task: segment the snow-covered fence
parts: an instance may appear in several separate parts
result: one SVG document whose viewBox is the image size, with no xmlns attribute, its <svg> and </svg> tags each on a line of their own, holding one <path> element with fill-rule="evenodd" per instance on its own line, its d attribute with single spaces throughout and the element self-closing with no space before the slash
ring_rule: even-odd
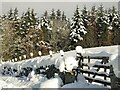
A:
<svg viewBox="0 0 120 90">
<path fill-rule="evenodd" d="M 18 56 L 18 58 L 14 58 L 11 60 L 9 61 L 11 62 L 15 62 L 23 60 L 30 59 L 26 57 L 28 56 L 26 54 L 22 56 Z M 32 51 L 30 54 L 29 52 L 30 58 L 34 58 L 34 53 Z M 38 54 L 41 58 L 42 52 L 41 51 L 38 51 Z M 49 51 L 50 56 L 52 57 L 52 51 Z"/>
<path fill-rule="evenodd" d="M 110 77 L 109 72 L 110 74 L 110 66 L 106 64 L 109 62 L 109 57 L 91 57 L 87 56 L 89 57 L 83 57 L 83 60 L 81 62 L 82 67 L 80 69 L 81 72 L 85 77 L 88 81 L 90 83 L 94 82 L 103 84 L 105 86 L 110 86 L 111 84 Z M 92 61 L 96 59 L 97 60 L 97 64 L 96 62 L 91 64 L 91 62 L 94 62 Z M 87 63 L 84 63 L 86 62 L 87 60 Z M 101 71 L 102 68 L 102 73 Z M 98 77 L 100 78 L 95 78 Z M 85 59 L 85 62 L 84 61 Z"/>
</svg>

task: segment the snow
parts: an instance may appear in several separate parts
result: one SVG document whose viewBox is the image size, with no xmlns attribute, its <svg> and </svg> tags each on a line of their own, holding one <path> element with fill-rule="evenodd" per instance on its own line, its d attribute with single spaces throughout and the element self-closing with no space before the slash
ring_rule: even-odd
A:
<svg viewBox="0 0 120 90">
<path fill-rule="evenodd" d="M 85 52 L 81 46 L 77 46 L 76 48 L 76 52 L 79 53 L 84 54 L 82 53 L 86 53 Z"/>
<path fill-rule="evenodd" d="M 64 85 L 62 88 L 101 88 L 106 90 L 108 88 L 102 85 L 92 84 L 88 84 L 86 80 L 85 82 L 85 78 L 81 75 L 79 73 L 78 78 L 79 76 L 78 81 L 78 82 L 73 83 Z"/>
<path fill-rule="evenodd" d="M 62 56 L 64 55 L 64 51 L 62 50 L 60 50 L 61 57 Z"/>
<path fill-rule="evenodd" d="M 109 26 L 108 29 L 111 30 L 114 28 L 111 26 Z"/>
<path fill-rule="evenodd" d="M 78 63 L 74 57 L 67 57 L 65 60 L 65 67 L 67 70 L 68 71 L 72 71 L 72 69 L 76 69 L 74 68 L 78 67 Z"/>
<path fill-rule="evenodd" d="M 92 84 L 88 84 L 85 79 L 82 75 L 78 75 L 78 81 L 76 82 L 64 85 L 62 83 L 61 79 L 59 77 L 55 77 L 48 80 L 45 76 L 40 74 L 38 75 L 37 75 L 33 72 L 31 72 L 31 78 L 29 79 L 26 78 L 28 77 L 24 77 L 20 78 L 14 77 L 16 75 L 10 76 L 4 76 L 0 75 L 0 84 L 0 89 L 4 87 L 16 87 L 23 88 L 21 87 L 36 88 L 42 87 L 49 88 L 61 88 L 59 87 L 66 88 L 99 88 L 103 88 L 103 86 Z M 75 59 L 76 55 L 76 50 L 72 50 L 74 51 L 64 52 L 64 56 L 60 56 L 62 55 L 59 53 L 53 54 L 51 58 L 49 55 L 45 56 L 38 57 L 21 61 L 19 62 L 2 62 L 2 64 L 0 64 L 0 74 L 1 74 L 2 69 L 5 65 L 6 66 L 18 69 L 19 70 L 24 67 L 32 67 L 36 65 L 36 67 L 40 66 L 44 66 L 48 65 L 55 64 L 57 68 L 59 68 L 61 72 L 65 70 L 65 65 L 67 71 L 71 71 L 73 69 L 71 68 L 76 68 L 78 64 L 77 63 Z M 114 71 L 117 77 L 120 77 L 120 65 L 118 65 L 120 62 L 120 60 L 117 59 L 120 58 L 120 54 L 118 52 L 120 48 L 119 49 L 119 45 L 116 45 L 112 46 L 106 46 L 90 48 L 82 49 L 86 52 L 83 53 L 83 56 L 107 56 L 111 58 L 109 58 L 110 62 L 109 64 L 112 64 L 114 69 Z M 99 62 L 96 62 L 96 64 L 99 64 Z"/>
<path fill-rule="evenodd" d="M 44 82 L 40 85 L 40 88 L 60 88 L 61 87 L 63 83 L 61 79 L 59 78 L 54 78 L 50 79 Z"/>
</svg>

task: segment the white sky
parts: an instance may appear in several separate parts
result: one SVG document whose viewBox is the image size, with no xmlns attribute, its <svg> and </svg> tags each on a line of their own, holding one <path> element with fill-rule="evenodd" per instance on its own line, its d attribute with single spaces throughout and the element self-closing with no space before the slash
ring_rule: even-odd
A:
<svg viewBox="0 0 120 90">
<path fill-rule="evenodd" d="M 81 10 L 85 4 L 87 8 L 87 9 L 91 9 L 91 6 L 95 5 L 97 7 L 102 3 L 105 8 L 106 9 L 112 7 L 114 5 L 118 10 L 118 1 L 120 0 L 98 0 L 100 1 L 96 0 L 83 0 L 85 1 L 81 0 L 43 0 L 45 1 L 41 0 L 34 0 L 34 2 L 31 0 L 19 0 L 21 1 L 15 0 L 2 0 L 0 3 L 0 15 L 3 14 L 7 13 L 8 12 L 10 8 L 15 8 L 17 7 L 21 15 L 22 13 L 22 12 L 26 11 L 27 8 L 31 8 L 35 9 L 35 12 L 37 12 L 39 17 L 43 14 L 46 9 L 48 12 L 52 12 L 50 11 L 54 8 L 55 10 L 59 9 L 66 12 L 64 13 L 68 16 L 66 17 L 70 17 L 72 16 L 74 11 L 76 7 L 77 4 Z"/>
<path fill-rule="evenodd" d="M 119 2 L 119 0 L 33 0 L 35 1 L 31 0 L 1 0 L 1 2 Z"/>
</svg>

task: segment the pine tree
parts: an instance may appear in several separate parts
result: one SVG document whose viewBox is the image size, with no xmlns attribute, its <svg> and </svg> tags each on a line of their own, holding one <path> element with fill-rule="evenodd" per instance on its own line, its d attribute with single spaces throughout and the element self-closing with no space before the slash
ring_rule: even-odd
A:
<svg viewBox="0 0 120 90">
<path fill-rule="evenodd" d="M 13 44 L 13 37 L 12 37 L 14 32 L 13 31 L 13 12 L 11 8 L 9 12 L 7 15 L 3 15 L 2 18 L 2 22 L 1 20 L 3 34 L 2 39 L 2 56 L 4 60 L 5 61 L 9 59 L 11 59 L 10 49 Z"/>
<path fill-rule="evenodd" d="M 100 5 L 99 9 L 98 7 L 97 16 L 97 23 L 96 21 L 97 25 L 98 32 L 97 30 L 98 34 L 98 42 L 99 46 L 103 45 L 103 42 L 105 38 L 106 34 L 107 33 L 105 33 L 108 27 L 108 21 L 107 12 L 106 14 L 103 8 L 103 5 Z"/>
<path fill-rule="evenodd" d="M 110 30 L 112 34 L 113 32 L 112 39 L 112 43 L 115 44 L 119 44 L 120 43 L 119 40 L 120 36 L 119 38 L 120 30 L 119 32 L 120 26 L 120 22 L 119 15 L 115 7 L 114 6 L 108 10 L 108 14 L 109 28 L 108 26 L 109 32 Z"/>
<path fill-rule="evenodd" d="M 82 13 L 81 12 L 81 17 L 83 21 L 83 25 L 88 33 L 89 31 L 88 27 L 89 25 L 89 12 L 86 7 L 85 5 L 81 11 Z M 90 38 L 88 38 L 89 36 L 88 35 L 90 34 L 87 33 L 84 38 L 84 39 L 81 43 L 81 45 L 85 47 L 89 47 L 91 44 L 91 42 L 86 41 Z"/>
<path fill-rule="evenodd" d="M 48 19 L 49 15 L 48 16 L 48 11 L 46 10 L 43 15 L 44 16 Z"/>
<path fill-rule="evenodd" d="M 71 27 L 70 38 L 71 42 L 74 42 L 70 44 L 74 44 L 78 42 L 79 41 L 83 40 L 83 34 L 84 36 L 87 32 L 85 30 L 84 23 L 83 25 L 83 20 L 80 16 L 79 10 L 78 5 L 74 14 L 74 17 L 72 18 Z"/>
<path fill-rule="evenodd" d="M 87 31 L 87 34 L 85 36 L 83 41 L 82 42 L 82 46 L 86 47 L 90 47 L 97 46 L 97 44 L 96 41 L 97 43 L 96 38 L 96 30 L 97 32 L 96 27 L 96 21 L 95 23 L 96 17 L 96 9 L 94 5 L 91 9 L 91 11 L 88 11 L 85 5 L 84 8 L 82 10 L 82 15 L 81 16 L 83 20 L 84 25 Z"/>
<path fill-rule="evenodd" d="M 64 12 L 63 10 L 62 17 L 62 21 L 66 20 L 66 17 Z"/>
<path fill-rule="evenodd" d="M 36 14 L 32 8 L 32 10 L 28 9 L 28 10 L 22 17 L 21 27 L 22 33 L 22 40 L 23 44 L 22 45 L 23 47 L 26 51 L 25 55 L 26 54 L 27 54 L 27 58 L 30 58 L 30 54 L 31 52 L 35 54 L 36 51 L 37 53 L 36 49 L 38 41 L 42 39 L 42 35 L 40 38 L 41 32 L 42 31 L 38 28 L 39 22 L 39 20 L 37 16 L 36 15 Z"/>
<path fill-rule="evenodd" d="M 61 12 L 59 8 L 56 12 L 56 17 L 57 19 L 61 19 Z"/>
<path fill-rule="evenodd" d="M 20 54 L 19 46 L 21 45 L 18 45 L 22 42 L 20 42 L 21 38 L 18 38 L 18 34 L 20 29 L 20 19 L 18 15 L 18 11 L 17 8 L 15 8 L 13 14 L 13 29 L 12 27 L 13 35 L 10 37 L 13 37 L 13 43 L 10 48 L 10 52 L 8 53 L 11 53 L 11 59 L 14 58 L 15 58 L 17 57 L 17 59 Z"/>
<path fill-rule="evenodd" d="M 87 28 L 88 22 L 88 9 L 87 11 L 86 7 L 85 5 L 82 11 L 81 18 L 82 16 L 84 26 Z"/>
<path fill-rule="evenodd" d="M 55 52 L 60 51 L 58 50 L 63 49 L 68 46 L 66 46 L 67 44 L 66 45 L 67 42 L 66 41 L 68 40 L 69 30 L 70 32 L 69 28 L 68 24 L 69 26 L 65 13 L 64 15 L 64 11 L 61 16 L 61 10 L 58 9 L 56 13 L 56 15 L 54 19 L 52 18 L 50 18 L 50 22 L 52 27 L 52 31 L 51 29 L 52 35 L 50 40 L 49 38 L 50 45 L 52 45 L 54 49 Z"/>
<path fill-rule="evenodd" d="M 51 34 L 52 36 L 51 31 L 52 29 L 51 24 L 49 20 L 50 19 L 47 19 L 44 15 L 41 19 L 40 25 L 41 23 L 41 29 L 43 30 L 44 36 L 45 36 L 44 41 L 49 41 L 51 38 Z"/>
<path fill-rule="evenodd" d="M 50 15 L 50 19 L 55 19 L 56 16 L 55 11 L 53 8 L 52 11 Z"/>
<path fill-rule="evenodd" d="M 7 16 L 9 20 L 12 20 L 13 18 L 13 9 L 11 8 L 8 13 Z"/>
<path fill-rule="evenodd" d="M 97 11 L 95 6 L 96 5 L 92 6 L 91 13 L 92 16 L 96 16 L 96 13 Z"/>
</svg>

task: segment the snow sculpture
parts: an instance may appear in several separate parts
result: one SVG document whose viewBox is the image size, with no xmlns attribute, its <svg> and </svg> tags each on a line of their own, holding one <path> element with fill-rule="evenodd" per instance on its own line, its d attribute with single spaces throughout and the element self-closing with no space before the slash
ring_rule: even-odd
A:
<svg viewBox="0 0 120 90">
<path fill-rule="evenodd" d="M 78 63 L 74 57 L 67 57 L 65 60 L 65 67 L 67 71 L 72 71 L 72 69 L 76 69 L 78 67 Z"/>
<path fill-rule="evenodd" d="M 81 54 L 85 53 L 85 52 L 81 46 L 76 46 L 76 51 L 77 53 L 81 53 Z"/>
<path fill-rule="evenodd" d="M 51 50 L 49 51 L 50 57 L 52 57 L 53 53 Z"/>
<path fill-rule="evenodd" d="M 64 51 L 62 50 L 60 50 L 61 57 L 62 56 L 64 55 Z"/>
<path fill-rule="evenodd" d="M 76 80 L 77 82 L 77 78 L 78 72 L 77 71 L 78 63 L 74 57 L 68 57 L 60 63 L 60 67 L 59 68 L 60 72 L 60 76 L 63 81 L 64 84 L 72 83 Z"/>
<path fill-rule="evenodd" d="M 76 48 L 76 52 L 77 54 L 76 58 L 78 62 L 78 66 L 81 67 L 82 67 L 81 60 L 82 62 L 83 58 L 82 54 L 85 53 L 85 52 L 81 46 L 77 46 Z"/>
</svg>

